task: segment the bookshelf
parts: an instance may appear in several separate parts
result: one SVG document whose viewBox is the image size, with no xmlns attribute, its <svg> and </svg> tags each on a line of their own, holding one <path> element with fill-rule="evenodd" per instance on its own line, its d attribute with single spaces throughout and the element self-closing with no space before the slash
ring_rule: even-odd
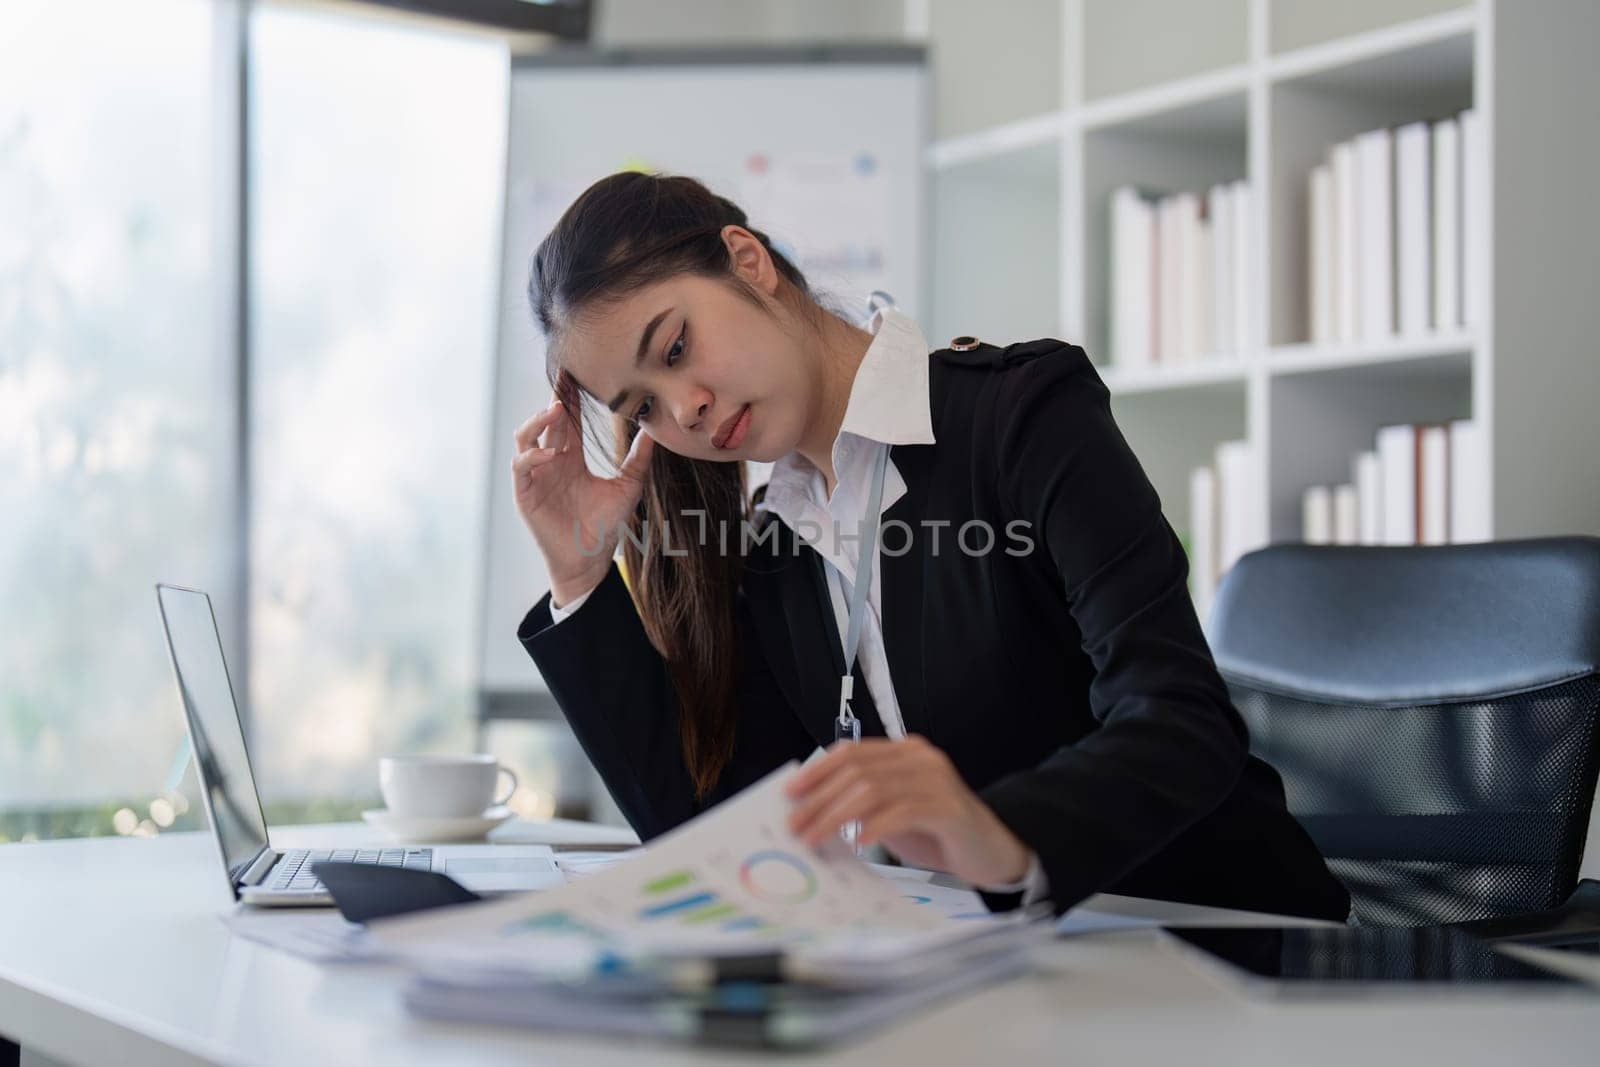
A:
<svg viewBox="0 0 1600 1067">
<path fill-rule="evenodd" d="M 1225 180 L 1248 179 L 1254 196 L 1251 246 L 1241 251 L 1259 293 L 1237 351 L 1197 362 L 1102 368 L 1118 420 L 1154 483 L 1175 528 L 1188 532 L 1188 473 L 1225 440 L 1248 439 L 1261 464 L 1258 542 L 1298 539 L 1301 495 L 1309 485 L 1349 481 L 1349 461 L 1385 423 L 1475 418 L 1486 437 L 1491 532 L 1496 539 L 1600 531 L 1600 416 L 1600 217 L 1588 188 L 1600 162 L 1594 104 L 1600 85 L 1585 46 L 1600 38 L 1600 6 L 1589 0 L 1359 0 L 1032 0 L 1005 6 L 999 20 L 1030 51 L 1017 62 L 973 54 L 973 6 L 956 0 L 930 0 L 922 10 L 939 100 L 937 138 L 927 157 L 933 205 L 930 342 L 967 332 L 1000 343 L 1046 335 L 1077 341 L 1103 364 L 1108 352 L 1109 192 L 1123 182 L 1194 191 Z M 1309 343 L 1307 179 L 1332 144 L 1373 128 L 1447 116 L 1470 107 L 1481 116 L 1483 183 L 1481 291 L 1467 294 L 1471 326 L 1371 343 Z M 970 106 L 949 115 L 941 102 L 981 96 L 983 121 Z"/>
</svg>

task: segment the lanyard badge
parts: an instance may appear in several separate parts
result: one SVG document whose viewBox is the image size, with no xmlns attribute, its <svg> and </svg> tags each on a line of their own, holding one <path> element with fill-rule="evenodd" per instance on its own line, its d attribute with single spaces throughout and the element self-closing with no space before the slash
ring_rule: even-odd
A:
<svg viewBox="0 0 1600 1067">
<path fill-rule="evenodd" d="M 853 694 L 853 677 L 846 675 L 841 680 L 841 687 L 839 709 L 835 722 L 835 741 L 860 741 L 860 722 L 848 704 Z"/>
<path fill-rule="evenodd" d="M 851 672 L 858 650 L 867 607 L 866 600 L 871 583 L 884 481 L 889 449 L 886 444 L 879 446 L 874 465 L 867 509 L 863 522 L 855 581 L 850 592 L 848 630 L 844 648 L 845 671 L 841 677 L 839 705 L 835 721 L 835 741 L 859 741 L 861 734 L 860 722 L 850 707 L 854 679 Z M 854 848 L 858 856 L 863 853 L 858 841 L 860 826 L 856 819 L 841 828 L 841 834 Z"/>
<path fill-rule="evenodd" d="M 852 693 L 853 679 L 849 674 L 842 677 L 839 710 L 835 720 L 835 741 L 859 741 L 861 736 L 860 721 L 853 713 L 848 702 Z M 859 820 L 851 820 L 840 827 L 840 837 L 850 845 L 859 858 L 865 854 L 859 840 L 861 826 Z"/>
</svg>

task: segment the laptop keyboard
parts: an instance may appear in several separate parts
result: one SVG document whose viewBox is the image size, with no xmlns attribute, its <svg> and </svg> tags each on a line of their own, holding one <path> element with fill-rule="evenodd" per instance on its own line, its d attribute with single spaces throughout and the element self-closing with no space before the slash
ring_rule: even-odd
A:
<svg viewBox="0 0 1600 1067">
<path fill-rule="evenodd" d="M 323 861 L 365 863 L 410 869 L 428 870 L 431 866 L 432 850 L 427 848 L 396 848 L 363 850 L 288 850 L 273 869 L 269 882 L 263 887 L 276 891 L 326 892 L 325 887 L 312 871 L 312 864 Z"/>
</svg>

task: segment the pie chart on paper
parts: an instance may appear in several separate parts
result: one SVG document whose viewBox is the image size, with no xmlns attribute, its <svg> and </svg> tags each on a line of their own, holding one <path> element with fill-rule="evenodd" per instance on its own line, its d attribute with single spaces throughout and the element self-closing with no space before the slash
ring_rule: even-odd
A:
<svg viewBox="0 0 1600 1067">
<path fill-rule="evenodd" d="M 775 849 L 756 852 L 747 857 L 741 865 L 739 873 L 741 883 L 747 892 L 759 899 L 786 904 L 798 904 L 809 900 L 818 890 L 818 881 L 809 864 L 793 853 Z"/>
</svg>

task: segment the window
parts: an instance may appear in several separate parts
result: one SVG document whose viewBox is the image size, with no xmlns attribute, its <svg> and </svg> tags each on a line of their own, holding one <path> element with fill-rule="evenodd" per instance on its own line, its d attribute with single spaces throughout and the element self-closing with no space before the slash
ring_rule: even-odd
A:
<svg viewBox="0 0 1600 1067">
<path fill-rule="evenodd" d="M 211 4 L 203 0 L 9 0 L 0 6 L 0 840 L 120 831 L 150 832 L 183 819 L 184 801 L 160 795 L 184 728 L 160 629 L 153 582 L 166 580 L 213 590 L 227 611 L 235 435 L 233 369 L 215 353 L 217 295 L 213 290 Z"/>
<path fill-rule="evenodd" d="M 156 613 L 153 583 L 165 580 L 211 591 L 233 662 L 244 611 L 250 620 L 250 741 L 264 797 L 276 818 L 347 816 L 376 794 L 375 757 L 387 750 L 466 749 L 473 709 L 506 96 L 505 46 L 489 39 L 326 13 L 258 5 L 252 18 L 250 343 L 250 486 L 238 482 L 238 363 L 225 338 L 232 314 L 222 282 L 238 224 L 221 211 L 233 85 L 218 74 L 213 3 L 203 0 L 9 0 L 0 7 L 0 608 L 0 840 L 201 826 L 202 813 L 168 785 L 185 732 Z M 248 497 L 250 603 L 235 604 L 239 506 Z"/>
<path fill-rule="evenodd" d="M 275 818 L 348 817 L 376 796 L 376 757 L 390 751 L 469 750 L 475 694 L 494 332 L 505 138 L 507 57 L 502 43 L 356 17 L 268 6 L 257 9 L 252 26 L 252 215 L 251 532 L 252 748 L 264 801 Z"/>
</svg>

